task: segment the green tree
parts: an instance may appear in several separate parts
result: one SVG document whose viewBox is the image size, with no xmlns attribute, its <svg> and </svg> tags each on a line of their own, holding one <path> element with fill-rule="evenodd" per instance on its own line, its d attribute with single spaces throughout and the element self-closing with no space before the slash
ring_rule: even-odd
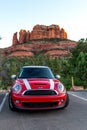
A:
<svg viewBox="0 0 87 130">
<path fill-rule="evenodd" d="M 71 75 L 75 77 L 75 84 L 77 85 L 81 85 L 85 87 L 86 87 L 87 81 L 86 82 L 87 78 L 87 39 L 85 40 L 86 39 L 82 39 L 80 40 L 79 41 L 77 46 L 72 52 L 72 56 L 69 61 L 70 63 L 71 70 L 70 68 Z"/>
<path fill-rule="evenodd" d="M 80 79 L 82 86 L 83 84 L 85 88 L 87 84 L 87 53 L 80 52 L 79 56 L 77 58 L 77 64 L 76 69 L 75 73 L 76 71 L 76 76 Z"/>
</svg>

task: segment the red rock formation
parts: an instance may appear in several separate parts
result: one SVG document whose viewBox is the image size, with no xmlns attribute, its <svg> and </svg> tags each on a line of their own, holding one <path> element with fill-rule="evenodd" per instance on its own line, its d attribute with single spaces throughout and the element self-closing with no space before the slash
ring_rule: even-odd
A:
<svg viewBox="0 0 87 130">
<path fill-rule="evenodd" d="M 50 55 L 51 58 L 60 57 L 69 57 L 70 56 L 70 52 L 67 50 L 52 50 L 48 51 L 46 54 L 45 52 L 45 56 L 48 55 Z"/>
<path fill-rule="evenodd" d="M 38 25 L 34 26 L 33 30 L 31 32 L 30 36 L 30 40 L 36 39 L 49 38 L 62 38 L 67 39 L 67 34 L 63 28 L 60 30 L 60 27 L 57 25 L 52 25 L 48 26 L 42 25 Z"/>
<path fill-rule="evenodd" d="M 35 26 L 34 26 L 33 30 L 31 32 L 30 36 L 30 40 L 37 39 L 47 38 L 47 30 L 46 26 L 42 25 L 37 25 Z"/>
<path fill-rule="evenodd" d="M 30 33 L 29 31 L 27 32 L 26 30 L 22 29 L 20 30 L 19 35 L 19 43 L 23 43 L 28 42 L 31 40 L 37 39 L 50 38 L 58 38 L 67 39 L 67 34 L 63 28 L 61 30 L 59 25 L 55 25 L 53 24 L 49 26 L 41 25 L 36 25 L 34 26 L 32 31 Z M 15 33 L 13 36 L 14 41 L 13 39 L 13 45 L 16 44 L 18 44 L 17 34 Z"/>
<path fill-rule="evenodd" d="M 34 26 L 33 30 L 31 32 L 24 30 L 25 29 L 20 30 L 19 35 L 19 41 L 17 38 L 17 33 L 18 32 L 14 33 L 13 38 L 13 45 L 16 45 L 9 48 L 6 48 L 4 52 L 4 55 L 8 57 L 14 56 L 17 57 L 23 57 L 27 56 L 30 57 L 34 56 L 34 55 L 42 52 L 43 50 L 43 55 L 45 56 L 49 54 L 52 58 L 59 57 L 71 56 L 71 52 L 70 51 L 77 46 L 77 42 L 73 41 L 67 39 L 67 34 L 63 28 L 61 28 L 61 30 L 59 25 L 55 25 L 53 24 L 49 26 L 42 25 L 38 25 Z M 24 43 L 28 42 L 26 43 L 31 43 L 32 40 L 32 44 L 24 44 Z M 56 42 L 54 42 L 53 38 L 55 39 L 56 37 Z M 44 39 L 45 38 L 47 38 L 47 40 L 45 39 L 45 41 L 40 39 Z M 61 41 L 59 41 L 59 38 L 61 38 Z M 35 40 L 36 39 L 38 40 Z"/>
<path fill-rule="evenodd" d="M 20 57 L 27 57 L 25 56 L 30 57 L 32 57 L 37 54 L 40 53 L 42 53 L 43 50 L 43 54 L 44 56 L 49 55 L 52 57 L 50 58 L 61 57 L 70 57 L 71 55 L 71 50 L 77 46 L 77 42 L 69 40 L 66 40 L 58 41 L 55 43 L 52 41 L 47 41 L 43 42 L 45 41 L 42 42 L 41 40 L 34 41 L 33 39 L 32 44 L 30 44 L 31 42 L 31 40 L 29 44 L 18 44 L 14 46 L 12 46 L 8 48 L 7 47 L 4 51 L 4 55 L 8 57 L 13 57 L 11 56 Z"/>
<path fill-rule="evenodd" d="M 33 57 L 35 55 L 31 52 L 21 51 L 18 51 L 14 52 L 8 55 L 10 56 L 7 57 L 14 57 L 12 56 L 17 57 Z"/>
<path fill-rule="evenodd" d="M 58 25 L 51 25 L 47 27 L 48 29 L 48 37 L 51 38 L 60 38 L 60 26 Z"/>
<path fill-rule="evenodd" d="M 67 38 L 67 34 L 63 28 L 60 30 L 60 38 L 68 39 Z"/>
<path fill-rule="evenodd" d="M 17 32 L 13 34 L 13 42 L 12 40 L 13 45 L 18 44 L 17 33 Z"/>
<path fill-rule="evenodd" d="M 29 42 L 30 40 L 30 34 L 29 30 L 26 34 L 26 42 Z"/>
<path fill-rule="evenodd" d="M 21 29 L 19 33 L 19 43 L 25 43 L 26 42 L 26 38 L 27 34 L 26 30 Z"/>
</svg>

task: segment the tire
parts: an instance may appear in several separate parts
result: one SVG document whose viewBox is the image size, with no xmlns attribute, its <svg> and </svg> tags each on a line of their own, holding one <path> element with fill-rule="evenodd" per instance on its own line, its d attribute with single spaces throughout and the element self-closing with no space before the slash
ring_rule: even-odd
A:
<svg viewBox="0 0 87 130">
<path fill-rule="evenodd" d="M 15 105 L 14 104 L 12 100 L 12 92 L 10 92 L 9 95 L 8 99 L 9 107 L 12 111 L 16 111 Z"/>
</svg>

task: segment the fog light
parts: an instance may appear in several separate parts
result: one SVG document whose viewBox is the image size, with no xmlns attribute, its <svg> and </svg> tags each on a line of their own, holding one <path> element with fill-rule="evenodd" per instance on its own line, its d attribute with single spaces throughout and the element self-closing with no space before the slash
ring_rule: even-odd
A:
<svg viewBox="0 0 87 130">
<path fill-rule="evenodd" d="M 21 102 L 18 100 L 15 101 L 17 105 L 19 103 Z"/>
<path fill-rule="evenodd" d="M 64 99 L 59 100 L 62 102 L 64 102 Z"/>
</svg>

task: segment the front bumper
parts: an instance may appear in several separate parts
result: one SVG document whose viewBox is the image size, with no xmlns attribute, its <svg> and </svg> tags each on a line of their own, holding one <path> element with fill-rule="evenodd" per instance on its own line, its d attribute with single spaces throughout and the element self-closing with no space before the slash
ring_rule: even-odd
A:
<svg viewBox="0 0 87 130">
<path fill-rule="evenodd" d="M 67 97 L 66 93 L 64 93 L 54 96 L 55 95 L 51 96 L 29 96 L 19 95 L 12 93 L 12 100 L 16 108 L 23 109 L 33 110 L 48 109 L 55 109 L 64 107 L 67 99 Z"/>
</svg>

